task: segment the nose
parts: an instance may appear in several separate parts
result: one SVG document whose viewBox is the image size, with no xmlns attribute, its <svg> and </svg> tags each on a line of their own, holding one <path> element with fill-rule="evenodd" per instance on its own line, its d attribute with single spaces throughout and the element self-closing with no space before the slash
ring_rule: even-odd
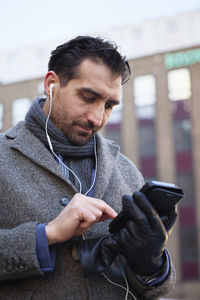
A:
<svg viewBox="0 0 200 300">
<path fill-rule="evenodd" d="M 94 127 L 101 127 L 103 123 L 104 117 L 105 107 L 104 109 L 104 104 L 100 104 L 94 105 L 94 104 L 88 109 L 87 114 L 87 120 L 92 123 Z"/>
</svg>

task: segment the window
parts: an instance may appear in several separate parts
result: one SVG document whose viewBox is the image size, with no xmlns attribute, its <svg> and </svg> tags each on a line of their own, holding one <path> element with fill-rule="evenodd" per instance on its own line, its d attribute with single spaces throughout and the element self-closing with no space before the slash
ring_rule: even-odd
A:
<svg viewBox="0 0 200 300">
<path fill-rule="evenodd" d="M 148 106 L 156 103 L 156 92 L 155 79 L 153 75 L 142 75 L 144 76 L 139 76 L 134 79 L 134 92 L 135 102 L 136 106 Z"/>
<path fill-rule="evenodd" d="M 13 101 L 12 110 L 12 124 L 15 125 L 21 120 L 24 119 L 25 115 L 28 110 L 30 106 L 31 102 L 29 98 L 18 98 Z"/>
<path fill-rule="evenodd" d="M 151 155 L 155 155 L 155 135 L 155 131 L 154 124 L 149 124 L 146 126 L 140 126 L 139 133 L 139 142 L 140 154 L 143 158 L 144 157 Z"/>
<path fill-rule="evenodd" d="M 194 190 L 194 175 L 192 171 L 192 169 L 190 172 L 184 173 L 177 173 L 177 179 L 176 181 L 178 186 L 182 187 L 184 191 L 185 196 L 184 197 L 182 201 L 180 202 L 179 206 L 187 206 L 185 207 L 191 206 L 189 207 L 194 206 L 194 201 L 195 197 Z"/>
<path fill-rule="evenodd" d="M 188 69 L 184 68 L 181 69 L 175 70 L 173 70 L 168 72 L 168 80 L 169 98 L 171 101 L 175 101 L 187 99 L 191 97 L 191 86 L 190 73 Z"/>
<path fill-rule="evenodd" d="M 139 76 L 134 79 L 134 96 L 136 108 L 136 112 L 139 119 L 145 119 L 145 118 L 149 119 L 154 118 L 155 114 L 156 93 L 156 89 L 155 78 L 153 75 L 142 75 L 144 76 Z"/>
<path fill-rule="evenodd" d="M 176 152 L 189 151 L 191 148 L 191 123 L 189 119 L 185 119 L 181 120 L 175 120 L 173 123 L 174 139 L 174 143 Z"/>
<path fill-rule="evenodd" d="M 150 74 L 147 75 L 139 76 L 134 79 L 134 98 L 136 110 L 136 114 L 138 119 L 138 128 L 139 142 L 140 164 L 140 168 L 145 178 L 147 177 L 150 178 L 155 179 L 157 175 L 156 166 L 156 141 L 155 136 L 156 134 L 155 129 L 155 125 L 156 97 L 156 84 L 155 77 Z"/>
</svg>

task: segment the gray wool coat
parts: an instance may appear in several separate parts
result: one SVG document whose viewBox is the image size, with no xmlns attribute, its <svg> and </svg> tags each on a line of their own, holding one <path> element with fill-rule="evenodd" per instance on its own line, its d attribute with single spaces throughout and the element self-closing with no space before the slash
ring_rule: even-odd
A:
<svg viewBox="0 0 200 300">
<path fill-rule="evenodd" d="M 71 241 L 56 245 L 56 258 L 54 271 L 44 274 L 40 270 L 36 253 L 36 224 L 48 222 L 57 216 L 63 208 L 59 200 L 64 196 L 72 197 L 77 191 L 66 178 L 52 155 L 42 143 L 27 129 L 23 121 L 15 127 L 0 135 L 0 243 L 0 299 L 26 300 L 30 299 L 41 300 L 56 300 L 80 300 L 125 299 L 125 290 L 111 284 L 100 274 L 96 275 L 91 278 L 84 278 L 81 267 L 80 262 L 74 259 L 72 255 Z M 143 177 L 131 161 L 119 152 L 119 147 L 104 139 L 101 135 L 97 135 L 97 144 L 98 166 L 94 197 L 102 199 L 118 212 L 121 210 L 121 199 L 123 194 L 131 194 L 135 191 L 140 189 L 143 184 Z M 131 292 L 137 295 L 137 299 L 154 299 L 170 291 L 174 285 L 175 277 L 174 267 L 171 263 L 169 276 L 163 283 L 155 287 L 145 287 L 127 270 L 126 275 L 129 282 Z M 86 238 L 100 237 L 108 232 L 108 220 L 94 225 L 86 234 Z M 126 286 L 121 274 L 119 280 L 123 286 Z M 132 299 L 130 295 L 128 299 Z"/>
</svg>

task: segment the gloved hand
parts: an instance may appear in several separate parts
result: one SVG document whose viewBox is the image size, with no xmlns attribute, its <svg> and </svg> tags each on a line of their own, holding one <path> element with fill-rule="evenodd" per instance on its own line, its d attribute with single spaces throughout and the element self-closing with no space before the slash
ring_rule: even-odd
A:
<svg viewBox="0 0 200 300">
<path fill-rule="evenodd" d="M 125 226 L 118 234 L 114 234 L 105 240 L 104 247 L 112 249 L 115 252 L 123 255 L 134 272 L 140 275 L 152 275 L 161 269 L 163 264 L 163 253 L 168 237 L 166 230 L 160 218 L 149 202 L 144 194 L 140 192 L 135 192 L 132 199 L 132 197 L 127 195 L 123 196 L 123 208 L 129 220 L 127 221 Z"/>
<path fill-rule="evenodd" d="M 110 242 L 111 235 L 108 235 L 98 239 L 89 239 L 85 240 L 81 239 L 76 240 L 75 245 L 81 264 L 84 276 L 87 277 L 104 271 L 108 269 L 116 257 L 117 253 L 110 248 L 112 247 L 106 246 L 104 244 L 106 240 L 109 246 Z"/>
<path fill-rule="evenodd" d="M 177 217 L 177 206 L 174 206 L 169 212 L 161 216 L 160 217 L 160 218 L 162 221 L 164 225 L 166 230 L 167 230 L 168 234 L 170 234 L 172 230 L 172 228 L 176 221 Z"/>
</svg>

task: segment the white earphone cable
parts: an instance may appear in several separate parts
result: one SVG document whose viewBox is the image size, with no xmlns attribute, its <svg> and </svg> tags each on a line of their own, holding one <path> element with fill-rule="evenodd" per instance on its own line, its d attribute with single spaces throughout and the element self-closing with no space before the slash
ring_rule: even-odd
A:
<svg viewBox="0 0 200 300">
<path fill-rule="evenodd" d="M 129 293 L 130 294 L 134 300 L 137 300 L 137 298 L 130 292 L 127 280 L 124 274 L 125 273 L 122 273 L 126 283 L 126 287 L 123 286 L 119 284 L 114 282 L 110 279 L 109 279 L 107 275 L 104 275 L 106 274 L 102 272 L 101 274 L 105 277 L 108 282 L 112 284 L 125 290 L 126 292 L 125 300 L 129 299 L 128 298 Z"/>
<path fill-rule="evenodd" d="M 47 118 L 45 124 L 45 131 L 49 147 L 52 153 L 63 167 L 68 169 L 75 177 L 77 180 L 79 184 L 79 193 L 82 193 L 82 185 L 80 180 L 73 170 L 71 169 L 65 164 L 63 162 L 60 158 L 54 151 L 49 134 L 48 133 L 48 122 L 51 114 L 53 98 L 52 93 L 53 84 L 51 84 L 50 87 L 50 104 L 48 113 Z M 96 142 L 96 138 L 94 134 L 94 145 L 95 163 L 95 175 L 94 173 L 93 181 L 89 189 L 83 194 L 86 195 L 91 191 L 94 186 L 96 180 L 97 168 L 97 155 Z"/>
<path fill-rule="evenodd" d="M 129 285 L 126 277 L 122 269 L 119 259 L 118 255 L 117 258 L 117 262 L 119 266 L 119 268 L 124 278 L 126 285 L 126 287 L 123 286 L 114 282 L 106 276 L 103 272 L 101 273 L 110 283 L 123 289 L 126 291 L 125 300 L 127 300 L 129 295 L 130 294 L 134 300 L 137 300 L 137 298 L 131 293 L 129 289 Z"/>
</svg>

